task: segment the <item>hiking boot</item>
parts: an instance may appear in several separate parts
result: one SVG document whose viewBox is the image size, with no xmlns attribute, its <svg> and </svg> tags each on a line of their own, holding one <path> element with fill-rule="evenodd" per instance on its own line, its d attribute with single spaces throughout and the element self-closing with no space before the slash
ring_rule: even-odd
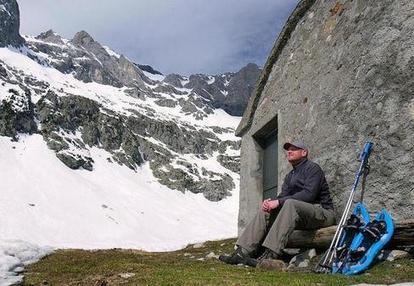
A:
<svg viewBox="0 0 414 286">
<path fill-rule="evenodd" d="M 242 264 L 246 264 L 246 261 L 251 258 L 250 257 L 247 251 L 241 247 L 239 245 L 234 252 L 230 255 L 221 255 L 219 256 L 219 260 L 224 262 L 225 263 L 233 265 Z"/>
<path fill-rule="evenodd" d="M 270 260 L 268 259 L 275 260 L 279 260 L 281 259 L 281 255 L 277 253 L 270 249 L 266 248 L 262 255 L 256 259 L 251 258 L 246 261 L 246 265 L 253 267 L 255 267 L 260 264 L 265 260 Z"/>
</svg>

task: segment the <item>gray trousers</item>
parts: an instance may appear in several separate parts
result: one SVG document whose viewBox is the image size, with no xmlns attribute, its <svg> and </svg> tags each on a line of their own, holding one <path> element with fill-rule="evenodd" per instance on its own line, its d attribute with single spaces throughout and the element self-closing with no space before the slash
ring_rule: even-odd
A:
<svg viewBox="0 0 414 286">
<path fill-rule="evenodd" d="M 249 223 L 239 237 L 236 244 L 251 252 L 256 251 L 261 245 L 272 250 L 280 255 L 282 250 L 286 246 L 288 239 L 294 229 L 304 229 L 302 230 L 316 229 L 333 225 L 335 222 L 334 212 L 323 208 L 319 205 L 307 203 L 302 201 L 288 199 L 282 206 L 274 210 L 269 214 L 260 209 L 253 219 Z"/>
</svg>

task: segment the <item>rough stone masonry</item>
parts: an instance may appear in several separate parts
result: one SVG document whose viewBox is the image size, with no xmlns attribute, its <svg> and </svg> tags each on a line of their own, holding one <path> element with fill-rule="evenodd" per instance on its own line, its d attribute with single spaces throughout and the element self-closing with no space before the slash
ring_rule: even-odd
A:
<svg viewBox="0 0 414 286">
<path fill-rule="evenodd" d="M 376 1 L 354 0 L 302 0 L 293 12 L 279 36 L 266 64 L 236 133 L 242 137 L 241 164 L 241 185 L 239 225 L 241 229 L 256 210 L 262 198 L 262 150 L 253 137 L 273 118 L 277 118 L 278 163 L 278 188 L 290 168 L 285 159 L 282 148 L 283 142 L 294 139 L 302 139 L 310 145 L 311 157 L 325 170 L 338 214 L 341 213 L 352 186 L 359 163 L 357 157 L 366 140 L 372 140 L 375 145 L 370 159 L 371 169 L 367 182 L 364 200 L 371 211 L 378 211 L 382 208 L 387 208 L 397 220 L 413 218 L 414 192 L 414 0 L 380 0 Z"/>
</svg>

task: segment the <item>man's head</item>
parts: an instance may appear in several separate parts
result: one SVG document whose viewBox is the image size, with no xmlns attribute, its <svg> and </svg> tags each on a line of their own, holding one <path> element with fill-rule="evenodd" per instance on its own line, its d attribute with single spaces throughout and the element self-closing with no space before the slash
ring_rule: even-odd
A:
<svg viewBox="0 0 414 286">
<path fill-rule="evenodd" d="M 291 143 L 289 142 L 285 143 L 282 147 L 286 150 L 287 160 L 293 165 L 305 158 L 307 158 L 309 152 L 307 146 L 301 141 L 296 141 Z"/>
</svg>

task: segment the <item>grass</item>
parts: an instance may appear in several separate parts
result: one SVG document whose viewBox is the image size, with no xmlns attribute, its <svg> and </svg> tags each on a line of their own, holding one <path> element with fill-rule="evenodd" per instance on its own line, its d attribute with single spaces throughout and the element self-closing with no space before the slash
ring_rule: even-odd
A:
<svg viewBox="0 0 414 286">
<path fill-rule="evenodd" d="M 306 272 L 278 272 L 239 266 L 232 266 L 222 263 L 215 258 L 206 258 L 212 251 L 215 255 L 232 252 L 234 240 L 226 240 L 224 241 L 208 242 L 198 249 L 191 246 L 179 251 L 160 253 L 149 253 L 130 250 L 103 250 L 95 251 L 73 250 L 60 250 L 27 267 L 23 285 L 91 285 L 95 286 L 114 285 L 346 285 L 362 283 L 378 283 L 385 284 L 414 281 L 414 260 L 406 259 L 393 262 L 384 262 L 376 265 L 367 272 L 361 275 L 352 277 L 346 277 L 338 275 L 325 275 Z"/>
</svg>

